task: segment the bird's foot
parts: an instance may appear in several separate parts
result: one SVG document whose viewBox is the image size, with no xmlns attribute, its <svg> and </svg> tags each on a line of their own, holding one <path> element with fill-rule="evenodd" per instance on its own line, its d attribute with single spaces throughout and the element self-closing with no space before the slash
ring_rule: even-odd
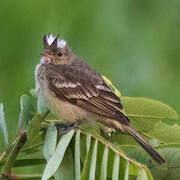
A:
<svg viewBox="0 0 180 180">
<path fill-rule="evenodd" d="M 60 130 L 60 134 L 61 136 L 65 134 L 74 129 L 79 129 L 79 123 L 59 123 L 55 124 L 58 129 Z"/>
<path fill-rule="evenodd" d="M 104 125 L 100 124 L 100 129 L 102 133 L 106 136 L 111 137 L 111 135 L 115 133 L 117 131 L 113 128 L 110 128 Z"/>
</svg>

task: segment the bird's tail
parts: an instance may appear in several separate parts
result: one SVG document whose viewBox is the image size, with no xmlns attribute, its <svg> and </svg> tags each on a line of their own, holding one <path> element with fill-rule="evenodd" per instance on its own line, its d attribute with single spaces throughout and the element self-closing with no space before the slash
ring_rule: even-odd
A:
<svg viewBox="0 0 180 180">
<path fill-rule="evenodd" d="M 141 135 L 132 128 L 129 126 L 123 126 L 123 129 L 135 139 L 144 149 L 152 158 L 153 159 L 154 159 L 157 163 L 162 164 L 166 161 L 152 148 L 152 146 L 147 143 L 141 136 Z"/>
</svg>

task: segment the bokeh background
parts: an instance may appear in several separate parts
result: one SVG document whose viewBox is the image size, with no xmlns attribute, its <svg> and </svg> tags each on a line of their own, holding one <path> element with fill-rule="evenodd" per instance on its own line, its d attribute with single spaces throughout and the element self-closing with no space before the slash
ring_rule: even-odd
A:
<svg viewBox="0 0 180 180">
<path fill-rule="evenodd" d="M 14 1 L 0 0 L 0 102 L 4 103 L 8 129 L 11 140 L 17 133 L 18 114 L 20 109 L 19 101 L 21 94 L 28 94 L 30 89 L 34 88 L 34 69 L 40 58 L 40 52 L 42 49 L 42 35 L 49 32 L 58 33 L 69 43 L 75 53 L 81 57 L 100 73 L 109 77 L 123 95 L 127 96 L 152 98 L 161 101 L 170 105 L 180 114 L 180 0 L 153 0 L 149 1 L 139 0 L 107 0 L 81 0 L 77 1 L 59 0 L 40 0 L 22 1 L 18 0 Z"/>
</svg>

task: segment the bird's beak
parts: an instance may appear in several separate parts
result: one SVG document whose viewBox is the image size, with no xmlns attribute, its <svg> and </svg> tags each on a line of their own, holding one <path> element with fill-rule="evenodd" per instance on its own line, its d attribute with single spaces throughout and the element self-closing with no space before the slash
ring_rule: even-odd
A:
<svg viewBox="0 0 180 180">
<path fill-rule="evenodd" d="M 47 58 L 48 58 L 52 59 L 53 57 L 54 56 L 50 54 L 49 50 L 44 50 L 39 54 L 41 55 Z"/>
<path fill-rule="evenodd" d="M 51 55 L 49 50 L 44 49 L 44 50 L 39 54 L 43 56 L 40 61 L 41 64 L 47 64 L 51 63 L 52 59 L 53 59 L 53 55 Z"/>
</svg>

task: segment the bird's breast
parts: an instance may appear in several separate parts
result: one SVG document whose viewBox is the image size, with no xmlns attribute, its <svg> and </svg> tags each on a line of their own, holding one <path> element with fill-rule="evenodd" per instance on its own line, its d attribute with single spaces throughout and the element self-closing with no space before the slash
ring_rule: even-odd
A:
<svg viewBox="0 0 180 180">
<path fill-rule="evenodd" d="M 86 120 L 89 115 L 89 113 L 85 110 L 81 108 L 66 101 L 61 100 L 56 97 L 48 88 L 43 87 L 40 91 L 44 100 L 51 112 L 55 114 L 61 119 L 64 121 L 73 122 L 79 121 L 83 121 Z M 44 86 L 46 86 L 45 84 Z"/>
<path fill-rule="evenodd" d="M 43 99 L 45 103 L 52 113 L 56 114 L 59 118 L 65 121 L 74 122 L 78 121 L 82 121 L 87 120 L 90 114 L 90 112 L 88 112 L 85 110 L 77 106 L 72 104 L 67 101 L 61 100 L 49 89 L 48 84 L 48 80 L 44 77 L 46 77 L 45 67 L 44 69 L 42 65 L 40 65 L 36 67 L 35 73 L 36 85 L 36 90 L 38 87 L 38 93 Z"/>
</svg>

